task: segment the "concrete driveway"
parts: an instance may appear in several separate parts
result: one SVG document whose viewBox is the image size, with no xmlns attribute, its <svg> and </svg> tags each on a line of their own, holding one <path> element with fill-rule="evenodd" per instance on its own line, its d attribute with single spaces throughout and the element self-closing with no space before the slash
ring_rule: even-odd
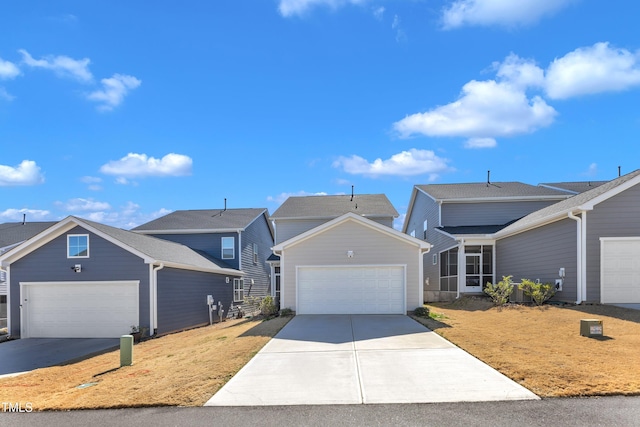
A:
<svg viewBox="0 0 640 427">
<path fill-rule="evenodd" d="M 0 376 L 25 372 L 40 368 L 63 364 L 119 347 L 119 338 L 113 339 L 78 339 L 29 338 L 6 341 L 0 344 Z"/>
<path fill-rule="evenodd" d="M 400 315 L 309 315 L 295 317 L 242 369 L 204 405 L 207 406 L 230 406 L 410 403 L 516 400 L 539 399 L 534 394 L 408 317 Z"/>
</svg>

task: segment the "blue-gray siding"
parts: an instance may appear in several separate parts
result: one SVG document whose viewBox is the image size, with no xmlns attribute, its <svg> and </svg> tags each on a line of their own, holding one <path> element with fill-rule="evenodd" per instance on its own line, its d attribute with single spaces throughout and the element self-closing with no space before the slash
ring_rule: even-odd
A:
<svg viewBox="0 0 640 427">
<path fill-rule="evenodd" d="M 241 233 L 241 249 L 242 271 L 246 273 L 244 280 L 245 282 L 245 296 L 258 297 L 263 297 L 270 294 L 270 266 L 266 263 L 267 259 L 272 253 L 271 249 L 273 245 L 273 238 L 265 216 L 261 215 Z M 258 260 L 254 263 L 253 250 L 253 246 L 254 242 L 258 247 Z"/>
<path fill-rule="evenodd" d="M 439 226 L 439 206 L 435 201 L 418 190 L 415 198 L 413 207 L 410 218 L 407 221 L 407 233 L 414 231 L 416 237 L 424 240 L 433 245 L 430 251 L 424 255 L 423 268 L 425 284 L 424 285 L 424 291 L 437 291 L 441 288 L 439 282 L 440 274 L 439 265 L 440 261 L 438 256 L 435 266 L 433 263 L 433 256 L 456 245 L 456 240 L 436 230 L 435 227 Z M 427 230 L 426 239 L 423 239 L 424 235 L 424 220 L 427 219 Z"/>
<path fill-rule="evenodd" d="M 234 232 L 228 233 L 213 233 L 191 234 L 162 234 L 152 235 L 155 237 L 179 243 L 196 250 L 202 251 L 213 257 L 222 261 L 228 266 L 235 269 L 240 269 L 239 242 L 238 233 Z M 222 237 L 234 237 L 234 259 L 222 259 Z"/>
<path fill-rule="evenodd" d="M 640 183 L 615 196 L 595 206 L 594 210 L 587 213 L 587 291 L 586 300 L 593 302 L 600 302 L 600 273 L 601 269 L 600 252 L 600 237 L 640 237 Z"/>
<path fill-rule="evenodd" d="M 20 282 L 89 281 L 139 280 L 140 325 L 149 328 L 149 266 L 139 257 L 80 227 L 76 227 L 70 231 L 60 236 L 10 265 L 11 306 L 11 336 L 20 336 Z M 89 234 L 90 258 L 67 259 L 67 234 Z M 70 268 L 76 264 L 82 264 L 82 273 L 76 273 Z"/>
<path fill-rule="evenodd" d="M 158 328 L 157 332 L 161 334 L 190 328 L 210 323 L 207 301 L 207 295 L 212 295 L 216 304 L 221 301 L 226 314 L 233 300 L 233 276 L 169 268 L 165 268 L 158 271 L 158 282 L 157 286 Z M 226 283 L 226 277 L 230 278 L 229 283 Z"/>
<path fill-rule="evenodd" d="M 545 282 L 555 283 L 560 268 L 564 267 L 566 276 L 562 292 L 558 293 L 554 299 L 571 302 L 576 300 L 577 270 L 577 250 L 576 245 L 577 227 L 575 221 L 567 218 L 535 229 L 496 241 L 496 281 L 504 276 L 513 275 L 513 282 L 519 282 L 523 278 Z"/>
<path fill-rule="evenodd" d="M 500 225 L 525 216 L 530 213 L 538 210 L 557 202 L 557 200 L 553 201 L 521 201 L 499 202 L 457 203 L 442 203 L 442 226 L 496 225 Z"/>
</svg>

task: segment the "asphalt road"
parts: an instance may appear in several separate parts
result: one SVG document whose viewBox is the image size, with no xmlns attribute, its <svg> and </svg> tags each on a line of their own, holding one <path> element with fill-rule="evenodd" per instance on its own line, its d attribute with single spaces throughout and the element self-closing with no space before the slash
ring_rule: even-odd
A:
<svg viewBox="0 0 640 427">
<path fill-rule="evenodd" d="M 534 401 L 380 405 L 342 405 L 250 407 L 221 407 L 179 408 L 175 407 L 32 413 L 0 413 L 0 426 L 27 427 L 40 426 L 55 427 L 84 426 L 208 426 L 214 425 L 227 426 L 346 426 L 497 426 L 521 427 L 532 426 L 640 426 L 640 397 L 603 397 L 598 398 L 564 399 L 546 399 Z"/>
</svg>

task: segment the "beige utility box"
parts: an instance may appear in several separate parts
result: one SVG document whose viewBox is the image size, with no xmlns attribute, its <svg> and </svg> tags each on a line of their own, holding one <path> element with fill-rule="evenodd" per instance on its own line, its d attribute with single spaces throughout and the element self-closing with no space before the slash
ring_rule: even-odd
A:
<svg viewBox="0 0 640 427">
<path fill-rule="evenodd" d="M 603 337 L 603 321 L 595 319 L 582 319 L 580 322 L 580 335 L 588 337 Z"/>
</svg>

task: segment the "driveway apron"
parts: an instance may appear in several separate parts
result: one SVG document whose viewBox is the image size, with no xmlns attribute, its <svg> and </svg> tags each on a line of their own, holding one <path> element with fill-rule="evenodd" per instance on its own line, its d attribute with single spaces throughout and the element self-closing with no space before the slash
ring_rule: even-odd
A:
<svg viewBox="0 0 640 427">
<path fill-rule="evenodd" d="M 534 394 L 407 316 L 396 315 L 302 315 L 294 318 L 243 368 L 207 402 L 204 406 L 238 406 L 406 403 L 516 400 L 539 399 Z"/>
</svg>

